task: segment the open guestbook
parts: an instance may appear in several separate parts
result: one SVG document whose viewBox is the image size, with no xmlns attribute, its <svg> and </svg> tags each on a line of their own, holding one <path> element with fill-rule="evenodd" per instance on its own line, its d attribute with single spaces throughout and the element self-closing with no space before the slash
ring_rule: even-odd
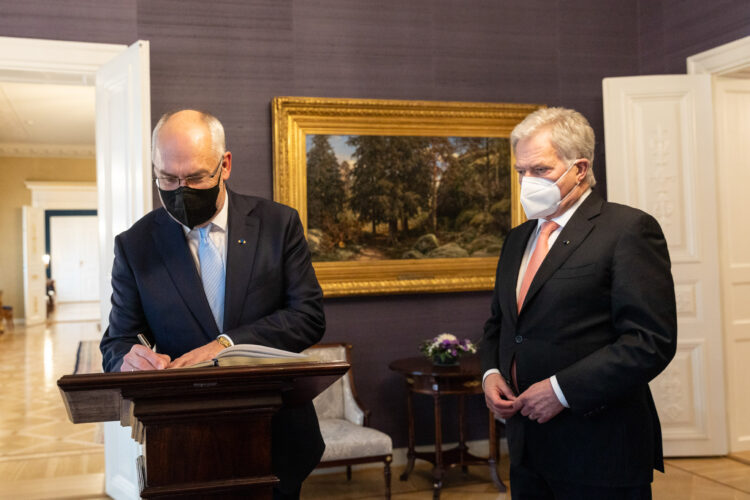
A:
<svg viewBox="0 0 750 500">
<path fill-rule="evenodd" d="M 228 347 L 219 352 L 215 358 L 189 366 L 189 368 L 211 366 L 232 366 L 262 364 L 273 364 L 294 362 L 296 360 L 310 360 L 309 356 L 279 349 L 255 344 L 235 344 L 234 346 Z"/>
</svg>

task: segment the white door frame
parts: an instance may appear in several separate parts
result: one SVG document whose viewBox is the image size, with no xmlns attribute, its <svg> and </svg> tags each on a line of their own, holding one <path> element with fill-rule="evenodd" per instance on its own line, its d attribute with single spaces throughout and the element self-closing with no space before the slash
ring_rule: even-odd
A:
<svg viewBox="0 0 750 500">
<path fill-rule="evenodd" d="M 710 74 L 714 76 L 720 76 L 725 75 L 750 68 L 750 36 L 743 38 L 688 57 L 686 61 L 687 67 L 687 74 Z"/>
<path fill-rule="evenodd" d="M 5 37 L 0 37 L 0 80 L 17 82 L 43 84 L 58 84 L 94 86 L 96 73 L 101 66 L 128 48 L 124 45 L 75 42 Z"/>
<path fill-rule="evenodd" d="M 0 37 L 0 80 L 18 82 L 94 86 L 97 70 L 104 64 L 127 49 L 127 45 L 46 40 L 22 38 Z"/>
</svg>

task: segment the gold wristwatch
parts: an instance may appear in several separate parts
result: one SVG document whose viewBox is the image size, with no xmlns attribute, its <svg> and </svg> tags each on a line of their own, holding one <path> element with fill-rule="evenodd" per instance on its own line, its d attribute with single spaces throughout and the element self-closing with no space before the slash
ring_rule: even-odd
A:
<svg viewBox="0 0 750 500">
<path fill-rule="evenodd" d="M 216 339 L 216 341 L 222 345 L 225 348 L 232 347 L 233 343 L 230 338 L 226 335 L 224 334 L 220 334 Z"/>
</svg>

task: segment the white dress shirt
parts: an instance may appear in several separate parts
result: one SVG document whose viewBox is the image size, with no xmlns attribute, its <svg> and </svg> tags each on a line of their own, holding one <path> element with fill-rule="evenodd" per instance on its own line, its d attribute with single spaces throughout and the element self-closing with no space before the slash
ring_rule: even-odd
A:
<svg viewBox="0 0 750 500">
<path fill-rule="evenodd" d="M 525 272 L 532 254 L 536 246 L 542 224 L 548 220 L 545 219 L 538 219 L 537 227 L 528 242 L 520 266 L 517 280 L 516 293 L 517 297 L 520 290 Z M 591 193 L 593 189 L 589 188 L 569 209 L 559 216 L 550 220 L 556 222 L 559 226 L 550 236 L 548 242 L 550 249 L 565 226 L 578 208 Z M 552 387 L 559 401 L 564 407 L 569 408 L 569 405 L 561 389 L 555 374 L 550 379 Z M 488 369 L 483 376 L 483 383 L 487 376 L 493 373 L 500 373 L 498 369 Z"/>
</svg>

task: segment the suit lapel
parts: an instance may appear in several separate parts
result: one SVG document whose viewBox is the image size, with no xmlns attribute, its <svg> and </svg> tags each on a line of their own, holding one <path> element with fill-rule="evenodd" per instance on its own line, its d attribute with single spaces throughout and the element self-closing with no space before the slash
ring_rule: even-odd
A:
<svg viewBox="0 0 750 500">
<path fill-rule="evenodd" d="M 501 288 L 506 310 L 509 311 L 514 323 L 516 322 L 518 316 L 517 297 L 516 291 L 519 271 L 525 250 L 529 239 L 538 225 L 536 220 L 529 220 L 517 229 L 520 233 L 519 237 L 507 242 L 512 245 L 507 249 L 509 260 L 508 265 L 505 270 L 501 272 L 502 280 Z"/>
<path fill-rule="evenodd" d="M 201 326 L 208 339 L 215 338 L 219 333 L 203 289 L 202 283 L 191 254 L 181 225 L 172 220 L 166 212 L 162 211 L 155 219 L 155 227 L 151 234 L 153 241 L 176 288 L 189 310 Z"/>
<path fill-rule="evenodd" d="M 603 199 L 592 192 L 576 211 L 560 233 L 535 275 L 525 298 L 524 306 L 532 300 L 535 294 L 540 290 L 542 286 L 569 257 L 584 240 L 595 226 L 590 220 L 600 214 Z"/>
<path fill-rule="evenodd" d="M 250 283 L 258 245 L 258 237 L 260 229 L 260 220 L 251 213 L 258 202 L 250 198 L 245 198 L 228 191 L 229 197 L 227 256 L 224 320 L 224 331 L 235 328 L 239 322 L 248 285 Z"/>
</svg>

